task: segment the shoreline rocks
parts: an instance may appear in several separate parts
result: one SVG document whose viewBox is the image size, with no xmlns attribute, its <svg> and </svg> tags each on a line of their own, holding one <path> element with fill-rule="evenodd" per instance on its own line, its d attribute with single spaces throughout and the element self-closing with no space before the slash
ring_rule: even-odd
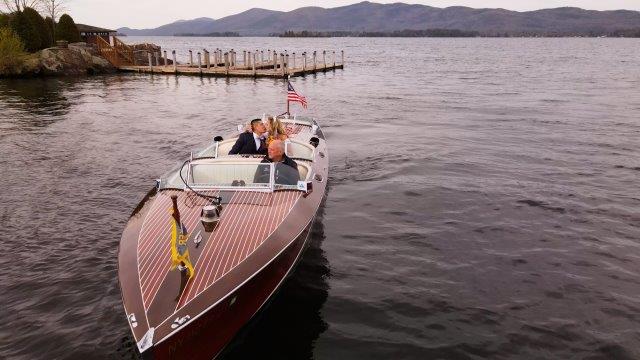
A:
<svg viewBox="0 0 640 360">
<path fill-rule="evenodd" d="M 0 77 L 21 78 L 45 76 L 75 76 L 116 73 L 117 69 L 110 64 L 107 60 L 97 54 L 96 50 L 85 43 L 74 43 L 68 45 L 68 48 L 58 47 L 47 48 L 36 53 L 27 55 L 24 59 L 22 63 L 11 70 L 4 73 L 0 73 Z"/>
</svg>

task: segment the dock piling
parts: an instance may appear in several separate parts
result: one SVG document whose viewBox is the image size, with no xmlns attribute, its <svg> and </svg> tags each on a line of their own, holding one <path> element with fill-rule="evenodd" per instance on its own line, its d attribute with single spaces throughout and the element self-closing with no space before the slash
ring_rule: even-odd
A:
<svg viewBox="0 0 640 360">
<path fill-rule="evenodd" d="M 306 70 L 306 63 L 307 61 L 306 56 L 306 52 L 304 52 L 302 53 L 303 61 L 303 72 L 307 71 Z"/>
<path fill-rule="evenodd" d="M 255 77 L 256 75 L 256 64 L 257 52 L 253 54 L 252 71 L 253 76 Z"/>
<path fill-rule="evenodd" d="M 152 57 L 151 52 L 148 52 L 148 60 L 149 68 L 150 72 L 153 72 Z"/>
<path fill-rule="evenodd" d="M 229 73 L 229 59 L 230 57 L 228 52 L 225 52 L 224 55 L 225 70 L 225 74 L 228 75 Z"/>
<path fill-rule="evenodd" d="M 274 50 L 273 57 L 273 67 L 274 73 L 277 69 L 277 65 L 278 57 L 276 52 Z"/>
<path fill-rule="evenodd" d="M 332 51 L 332 60 L 334 71 L 335 71 L 336 62 L 335 57 L 335 51 Z"/>
<path fill-rule="evenodd" d="M 326 50 L 323 50 L 323 71 L 326 71 Z"/>
<path fill-rule="evenodd" d="M 344 50 L 341 50 L 341 65 L 344 66 Z"/>
<path fill-rule="evenodd" d="M 201 52 L 198 52 L 197 54 L 198 64 L 198 68 L 201 75 L 202 75 L 202 63 Z"/>
<path fill-rule="evenodd" d="M 317 56 L 316 58 L 317 53 L 315 50 L 313 53 L 313 72 L 315 73 L 317 69 L 317 64 L 316 60 Z"/>
<path fill-rule="evenodd" d="M 210 54 L 208 50 L 206 49 L 204 49 L 204 57 L 205 65 L 208 71 L 210 68 Z"/>
<path fill-rule="evenodd" d="M 283 71 L 284 75 L 288 75 L 289 73 L 289 54 L 285 54 L 284 69 Z"/>
<path fill-rule="evenodd" d="M 292 54 L 292 67 L 294 70 L 295 72 L 296 64 L 296 54 L 294 51 Z"/>
<path fill-rule="evenodd" d="M 177 65 L 176 56 L 176 52 L 174 49 L 172 52 L 172 56 L 174 68 L 174 71 L 177 75 Z"/>
<path fill-rule="evenodd" d="M 155 66 L 159 66 L 160 65 L 159 60 L 159 52 L 154 52 L 155 62 Z"/>
<path fill-rule="evenodd" d="M 189 50 L 189 66 L 193 66 L 193 55 L 192 50 Z"/>
<path fill-rule="evenodd" d="M 167 52 L 165 49 L 163 53 L 164 66 L 166 67 L 168 63 L 167 56 Z"/>
</svg>

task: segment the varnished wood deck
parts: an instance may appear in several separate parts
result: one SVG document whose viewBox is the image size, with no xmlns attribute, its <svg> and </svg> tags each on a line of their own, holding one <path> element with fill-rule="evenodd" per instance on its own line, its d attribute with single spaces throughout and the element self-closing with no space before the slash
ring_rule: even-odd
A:
<svg viewBox="0 0 640 360">
<path fill-rule="evenodd" d="M 202 251 L 194 263 L 195 273 L 181 299 L 179 306 L 184 305 L 246 258 L 274 231 L 302 194 L 296 191 L 285 191 L 273 193 L 259 193 L 247 191 L 239 191 L 234 194 L 229 204 L 224 205 L 219 225 L 212 234 L 202 233 Z M 138 246 L 138 266 L 144 305 L 147 310 L 150 306 L 171 266 L 170 230 L 171 226 L 168 216 L 171 205 L 170 195 L 177 195 L 184 225 L 191 232 L 200 220 L 200 210 L 207 201 L 182 191 L 167 190 L 159 193 L 144 221 L 140 234 Z M 207 195 L 217 195 L 217 192 L 207 192 Z"/>
</svg>

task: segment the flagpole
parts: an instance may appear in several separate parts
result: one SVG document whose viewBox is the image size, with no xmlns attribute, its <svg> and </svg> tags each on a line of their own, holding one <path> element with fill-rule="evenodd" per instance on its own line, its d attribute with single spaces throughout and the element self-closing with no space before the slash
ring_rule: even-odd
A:
<svg viewBox="0 0 640 360">
<path fill-rule="evenodd" d="M 288 91 L 287 92 L 287 112 L 286 110 L 287 115 L 290 115 L 290 102 L 288 96 Z M 288 74 L 286 80 L 287 90 L 288 90 L 289 82 L 289 76 Z"/>
</svg>

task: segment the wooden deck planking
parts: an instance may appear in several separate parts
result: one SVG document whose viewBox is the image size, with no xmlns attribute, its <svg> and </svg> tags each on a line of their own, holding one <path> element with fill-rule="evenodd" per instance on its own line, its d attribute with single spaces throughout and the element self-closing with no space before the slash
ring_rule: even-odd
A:
<svg viewBox="0 0 640 360">
<path fill-rule="evenodd" d="M 200 69 L 196 66 L 182 65 L 178 65 L 175 69 L 173 65 L 161 66 L 120 66 L 119 70 L 125 72 L 133 72 L 153 74 L 180 75 L 202 76 L 215 77 L 257 77 L 278 78 L 302 76 L 319 72 L 325 72 L 343 68 L 343 64 L 327 65 L 320 64 L 315 67 L 303 69 L 301 66 L 294 69 L 288 69 L 284 74 L 281 68 L 274 70 L 273 67 L 261 66 L 261 68 L 256 67 L 255 75 L 252 68 L 240 67 L 229 68 L 228 73 L 225 68 L 220 66 L 207 68 L 204 66 Z"/>
</svg>

